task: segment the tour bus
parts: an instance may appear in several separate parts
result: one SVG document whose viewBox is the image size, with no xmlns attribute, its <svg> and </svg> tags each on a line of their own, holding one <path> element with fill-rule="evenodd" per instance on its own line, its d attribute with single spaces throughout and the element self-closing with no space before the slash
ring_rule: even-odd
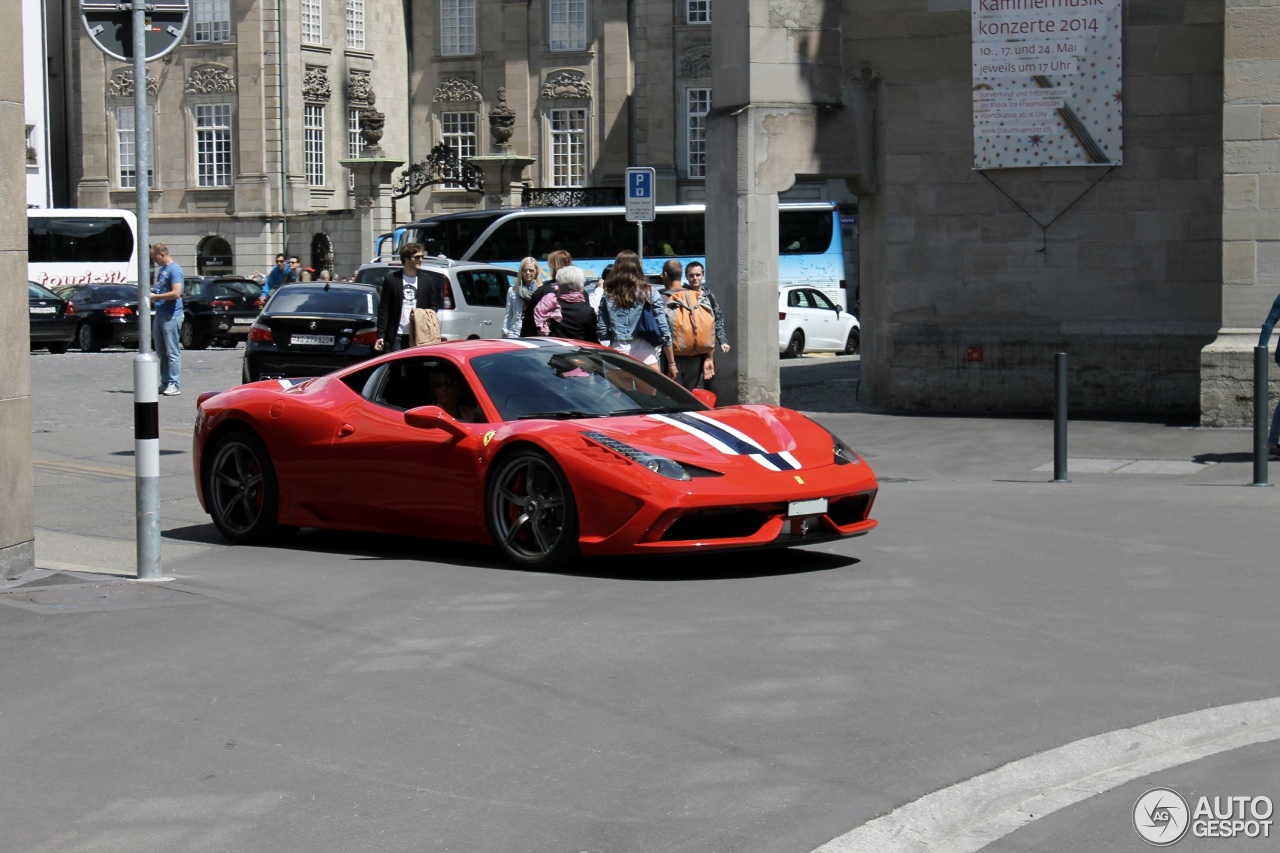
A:
<svg viewBox="0 0 1280 853">
<path fill-rule="evenodd" d="M 51 289 L 67 285 L 93 282 L 136 283 L 138 279 L 137 222 L 134 212 L 121 209 L 32 209 L 27 210 L 28 232 L 29 280 Z"/>
<path fill-rule="evenodd" d="M 404 242 L 420 242 L 430 255 L 516 267 L 525 256 L 544 261 L 551 250 L 566 249 L 589 276 L 597 276 L 624 249 L 637 250 L 639 233 L 637 223 L 626 221 L 624 206 L 609 207 L 496 209 L 445 214 L 414 221 L 379 239 L 378 254 L 389 257 Z M 838 207 L 834 202 L 779 202 L 779 287 L 802 284 L 820 288 L 836 303 L 847 309 L 844 249 Z M 648 276 L 658 276 L 665 261 L 673 257 L 685 264 L 695 260 L 705 265 L 705 204 L 657 206 L 654 221 L 644 223 L 644 269 Z M 706 280 L 713 290 L 718 285 L 715 270 L 707 269 Z"/>
</svg>

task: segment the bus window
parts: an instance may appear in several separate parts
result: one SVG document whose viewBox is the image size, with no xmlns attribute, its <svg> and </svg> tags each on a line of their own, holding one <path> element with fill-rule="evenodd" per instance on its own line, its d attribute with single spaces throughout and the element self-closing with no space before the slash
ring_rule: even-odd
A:
<svg viewBox="0 0 1280 853">
<path fill-rule="evenodd" d="M 136 216 L 131 211 L 103 209 L 32 209 L 27 212 L 28 232 L 28 279 L 49 287 L 92 282 L 131 282 L 137 280 Z"/>
<path fill-rule="evenodd" d="M 830 247 L 833 230 L 833 219 L 831 211 L 827 210 L 810 211 L 806 210 L 779 210 L 779 255 L 800 254 L 825 254 Z"/>
</svg>

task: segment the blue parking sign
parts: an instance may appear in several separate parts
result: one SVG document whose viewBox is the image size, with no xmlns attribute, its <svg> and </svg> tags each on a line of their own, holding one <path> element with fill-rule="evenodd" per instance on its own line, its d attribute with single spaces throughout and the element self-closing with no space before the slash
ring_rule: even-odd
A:
<svg viewBox="0 0 1280 853">
<path fill-rule="evenodd" d="M 655 217 L 655 170 L 651 167 L 631 167 L 626 170 L 626 220 L 639 222 L 652 221 Z"/>
</svg>

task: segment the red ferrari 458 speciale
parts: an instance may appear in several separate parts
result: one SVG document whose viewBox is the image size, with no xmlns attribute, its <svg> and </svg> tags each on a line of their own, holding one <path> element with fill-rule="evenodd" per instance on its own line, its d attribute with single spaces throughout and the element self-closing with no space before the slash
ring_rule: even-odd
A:
<svg viewBox="0 0 1280 853">
<path fill-rule="evenodd" d="M 538 569 L 561 567 L 582 555 L 665 553 L 800 545 L 865 534 L 878 524 L 869 515 L 879 484 L 864 460 L 825 428 L 793 410 L 767 405 L 711 406 L 713 395 L 689 391 L 647 366 L 603 347 L 554 339 L 461 341 L 407 349 L 309 380 L 265 380 L 201 396 L 194 437 L 194 471 L 200 500 L 222 534 L 235 543 L 257 543 L 298 527 L 332 528 L 494 544 L 516 565 Z"/>
</svg>

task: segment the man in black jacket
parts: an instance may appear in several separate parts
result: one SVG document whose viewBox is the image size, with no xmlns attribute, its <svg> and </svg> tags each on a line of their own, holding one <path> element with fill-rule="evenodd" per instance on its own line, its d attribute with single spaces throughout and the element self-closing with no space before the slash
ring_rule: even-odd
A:
<svg viewBox="0 0 1280 853">
<path fill-rule="evenodd" d="M 420 265 L 424 257 L 424 247 L 417 243 L 407 243 L 399 251 L 402 267 L 388 272 L 381 283 L 377 322 L 377 341 L 374 349 L 383 353 L 407 348 L 409 341 L 409 322 L 412 309 L 416 307 L 440 311 L 443 307 L 443 294 L 437 276 L 430 273 L 420 274 Z"/>
</svg>

